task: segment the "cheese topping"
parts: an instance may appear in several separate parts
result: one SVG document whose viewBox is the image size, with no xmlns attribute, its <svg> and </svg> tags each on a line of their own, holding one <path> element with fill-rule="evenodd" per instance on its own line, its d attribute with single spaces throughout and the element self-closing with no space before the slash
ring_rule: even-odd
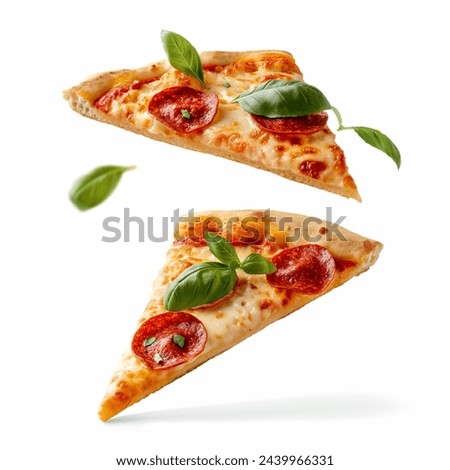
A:
<svg viewBox="0 0 450 470">
<path fill-rule="evenodd" d="M 132 86 L 125 93 L 123 90 L 112 97 L 108 113 L 116 118 L 128 120 L 135 126 L 157 136 L 174 136 L 177 140 L 198 141 L 203 146 L 211 149 L 211 154 L 220 149 L 226 154 L 239 155 L 256 167 L 269 167 L 287 176 L 293 173 L 311 180 L 317 180 L 341 189 L 347 186 L 355 187 L 352 178 L 346 174 L 347 170 L 342 150 L 335 144 L 334 135 L 327 127 L 310 135 L 274 134 L 262 129 L 255 123 L 250 114 L 241 109 L 238 103 L 230 103 L 234 98 L 243 92 L 253 89 L 271 79 L 302 80 L 302 74 L 289 55 L 274 52 L 266 56 L 262 55 L 243 57 L 239 60 L 230 64 L 220 65 L 204 63 L 205 81 L 209 87 L 206 91 L 197 80 L 171 67 L 156 80 Z M 177 132 L 155 118 L 148 110 L 150 98 L 169 87 L 186 86 L 197 90 L 216 94 L 219 99 L 218 111 L 212 124 L 198 132 L 187 134 Z M 123 82 L 117 85 L 123 86 Z"/>
</svg>

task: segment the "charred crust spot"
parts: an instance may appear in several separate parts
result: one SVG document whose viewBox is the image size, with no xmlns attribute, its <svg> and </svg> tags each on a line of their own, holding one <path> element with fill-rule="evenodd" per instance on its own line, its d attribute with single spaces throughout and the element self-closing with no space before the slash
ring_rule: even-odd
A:
<svg viewBox="0 0 450 470">
<path fill-rule="evenodd" d="M 363 243 L 364 250 L 367 252 L 368 252 L 372 251 L 375 245 L 369 240 L 367 238 Z"/>
<path fill-rule="evenodd" d="M 252 215 L 259 218 L 263 218 L 265 216 L 265 212 L 263 211 L 253 211 L 251 215 Z"/>
<path fill-rule="evenodd" d="M 117 390 L 114 394 L 115 399 L 120 402 L 126 402 L 128 401 L 128 397 L 122 392 L 118 391 Z"/>
<path fill-rule="evenodd" d="M 259 304 L 261 310 L 264 310 L 272 306 L 273 305 L 273 301 L 270 299 L 264 299 L 260 301 Z"/>
</svg>

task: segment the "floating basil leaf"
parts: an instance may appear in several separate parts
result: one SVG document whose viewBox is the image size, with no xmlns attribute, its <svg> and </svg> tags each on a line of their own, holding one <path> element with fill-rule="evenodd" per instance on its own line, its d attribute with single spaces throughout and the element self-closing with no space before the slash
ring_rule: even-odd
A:
<svg viewBox="0 0 450 470">
<path fill-rule="evenodd" d="M 380 131 L 372 128 L 360 126 L 349 127 L 352 129 L 367 143 L 372 146 L 380 150 L 390 157 L 395 163 L 399 170 L 401 163 L 401 155 L 399 150 L 389 137 Z"/>
<path fill-rule="evenodd" d="M 353 130 L 367 143 L 383 152 L 393 160 L 399 170 L 401 163 L 401 155 L 399 150 L 390 138 L 380 131 L 372 128 L 361 126 L 344 126 L 343 124 L 342 117 L 338 109 L 334 107 L 331 107 L 338 121 L 339 126 L 337 131 L 346 130 Z"/>
<path fill-rule="evenodd" d="M 136 166 L 117 166 L 109 165 L 99 167 L 78 179 L 74 184 L 69 194 L 70 200 L 79 210 L 84 211 L 92 208 L 100 204 L 110 196 L 117 186 L 124 172 L 134 169 Z"/>
</svg>

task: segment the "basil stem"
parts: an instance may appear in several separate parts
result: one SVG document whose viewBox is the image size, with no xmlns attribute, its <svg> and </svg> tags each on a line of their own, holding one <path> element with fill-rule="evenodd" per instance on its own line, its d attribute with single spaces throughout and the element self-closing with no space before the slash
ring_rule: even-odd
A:
<svg viewBox="0 0 450 470">
<path fill-rule="evenodd" d="M 205 239 L 209 249 L 214 256 L 220 261 L 226 265 L 231 267 L 235 269 L 241 265 L 240 261 L 235 249 L 226 239 L 214 233 L 210 232 L 205 232 Z"/>
<path fill-rule="evenodd" d="M 399 150 L 390 138 L 380 131 L 372 128 L 361 126 L 344 126 L 342 120 L 342 116 L 336 107 L 331 107 L 338 121 L 339 126 L 337 130 L 339 131 L 346 130 L 354 130 L 358 136 L 368 144 L 383 152 L 392 159 L 399 169 L 401 165 L 401 155 Z"/>
<path fill-rule="evenodd" d="M 215 233 L 205 232 L 205 239 L 212 254 L 222 262 L 202 262 L 187 269 L 176 278 L 166 289 L 164 299 L 165 308 L 170 311 L 179 311 L 184 309 L 193 308 L 209 304 L 224 297 L 231 292 L 237 281 L 236 268 L 242 268 L 247 274 L 268 274 L 276 271 L 276 267 L 268 260 L 259 254 L 251 253 L 241 263 L 234 247 L 226 239 Z"/>
</svg>

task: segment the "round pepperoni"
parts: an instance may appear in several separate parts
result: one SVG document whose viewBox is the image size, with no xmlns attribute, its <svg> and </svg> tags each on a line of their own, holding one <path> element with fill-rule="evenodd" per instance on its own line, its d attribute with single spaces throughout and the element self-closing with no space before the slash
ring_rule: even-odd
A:
<svg viewBox="0 0 450 470">
<path fill-rule="evenodd" d="M 252 117 L 259 127 L 269 132 L 279 134 L 311 134 L 319 131 L 325 128 L 328 120 L 328 114 L 325 112 L 314 114 L 295 117 L 267 118 L 268 117 L 251 114 Z"/>
<path fill-rule="evenodd" d="M 276 266 L 277 270 L 275 273 L 266 275 L 267 281 L 274 287 L 291 290 L 307 295 L 313 295 L 322 292 L 331 282 L 335 274 L 335 260 L 328 250 L 316 244 L 309 244 L 283 250 L 271 259 L 272 263 Z"/>
<path fill-rule="evenodd" d="M 187 133 L 203 129 L 212 123 L 217 112 L 219 99 L 214 93 L 210 93 L 202 92 L 186 86 L 177 86 L 165 89 L 154 95 L 150 101 L 148 108 L 149 112 L 155 116 L 161 122 L 178 132 Z"/>
<path fill-rule="evenodd" d="M 144 361 L 146 365 L 152 369 L 167 369 L 183 363 L 195 357 L 203 351 L 207 340 L 207 333 L 205 328 L 201 321 L 194 316 L 185 312 L 167 312 L 151 317 L 143 323 L 135 334 L 132 343 L 132 350 L 135 355 Z"/>
<path fill-rule="evenodd" d="M 132 90 L 138 90 L 144 85 L 150 83 L 159 79 L 159 77 L 155 77 L 150 79 L 136 81 L 129 85 L 124 86 L 117 88 L 113 88 L 100 97 L 95 101 L 94 106 L 101 111 L 105 113 L 109 113 L 113 102 L 118 99 L 123 95 L 128 92 Z"/>
</svg>

